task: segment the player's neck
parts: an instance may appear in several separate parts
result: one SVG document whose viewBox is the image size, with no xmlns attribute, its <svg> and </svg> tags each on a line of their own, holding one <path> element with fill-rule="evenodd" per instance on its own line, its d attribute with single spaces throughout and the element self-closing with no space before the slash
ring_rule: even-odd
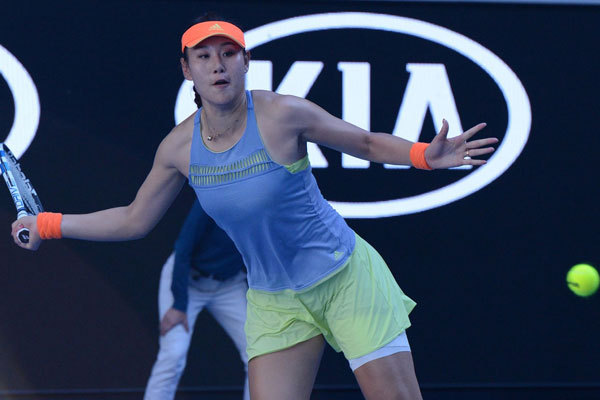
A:
<svg viewBox="0 0 600 400">
<path fill-rule="evenodd" d="M 237 132 L 245 125 L 247 107 L 245 93 L 242 98 L 234 103 L 232 107 L 203 107 L 202 118 L 203 133 L 206 139 L 210 141 L 234 135 Z"/>
</svg>

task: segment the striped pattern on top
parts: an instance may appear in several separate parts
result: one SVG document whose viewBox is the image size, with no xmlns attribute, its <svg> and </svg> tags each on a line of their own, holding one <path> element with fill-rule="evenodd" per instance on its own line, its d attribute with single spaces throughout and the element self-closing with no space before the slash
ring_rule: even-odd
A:
<svg viewBox="0 0 600 400">
<path fill-rule="evenodd" d="M 190 178 L 191 182 L 194 186 L 203 187 L 217 186 L 243 179 L 269 171 L 278 167 L 278 165 L 272 161 L 264 149 L 260 149 L 246 157 L 233 163 L 219 166 L 207 166 L 195 164 L 190 165 Z"/>
</svg>

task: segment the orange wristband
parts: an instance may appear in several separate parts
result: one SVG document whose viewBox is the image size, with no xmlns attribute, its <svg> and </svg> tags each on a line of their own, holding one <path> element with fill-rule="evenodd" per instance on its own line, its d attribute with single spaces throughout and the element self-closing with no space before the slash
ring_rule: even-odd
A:
<svg viewBox="0 0 600 400">
<path fill-rule="evenodd" d="M 429 170 L 433 170 L 427 163 L 425 156 L 425 151 L 429 144 L 427 143 L 417 142 L 412 145 L 410 152 L 410 158 L 411 162 L 415 168 Z"/>
<path fill-rule="evenodd" d="M 62 214 L 60 213 L 42 212 L 37 215 L 37 226 L 39 234 L 41 239 L 60 239 L 62 236 L 61 230 Z"/>
</svg>

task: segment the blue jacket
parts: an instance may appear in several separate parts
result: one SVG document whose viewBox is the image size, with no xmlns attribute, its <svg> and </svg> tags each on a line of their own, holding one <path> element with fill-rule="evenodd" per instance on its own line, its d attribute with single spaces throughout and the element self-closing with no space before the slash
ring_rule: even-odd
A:
<svg viewBox="0 0 600 400">
<path fill-rule="evenodd" d="M 243 261 L 236 247 L 228 236 L 204 211 L 196 199 L 183 225 L 175 244 L 175 260 L 171 288 L 174 298 L 173 308 L 186 312 L 188 299 L 188 282 L 191 268 L 199 271 L 201 275 L 214 277 L 219 280 L 223 280 L 233 277 L 243 268 Z"/>
</svg>

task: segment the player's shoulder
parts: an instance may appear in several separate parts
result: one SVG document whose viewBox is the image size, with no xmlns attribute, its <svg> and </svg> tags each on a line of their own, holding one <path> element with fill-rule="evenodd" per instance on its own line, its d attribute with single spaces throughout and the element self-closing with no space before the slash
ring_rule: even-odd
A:
<svg viewBox="0 0 600 400">
<path fill-rule="evenodd" d="M 261 115 L 275 119 L 287 119 L 293 116 L 304 107 L 307 100 L 296 96 L 279 94 L 271 91 L 261 90 L 253 90 L 252 95 L 256 110 L 261 113 Z"/>
<path fill-rule="evenodd" d="M 173 128 L 170 133 L 177 137 L 182 136 L 191 136 L 193 132 L 195 118 L 197 112 L 194 112 L 189 116 Z"/>
<path fill-rule="evenodd" d="M 191 141 L 193 135 L 195 112 L 174 127 L 172 129 L 166 136 L 162 142 L 171 145 L 180 145 L 183 143 Z"/>
<path fill-rule="evenodd" d="M 158 154 L 159 154 L 168 159 L 175 157 L 179 157 L 181 150 L 187 151 L 191 145 L 193 134 L 195 113 L 194 113 L 174 127 L 172 129 L 164 138 L 161 142 L 158 149 Z"/>
</svg>

